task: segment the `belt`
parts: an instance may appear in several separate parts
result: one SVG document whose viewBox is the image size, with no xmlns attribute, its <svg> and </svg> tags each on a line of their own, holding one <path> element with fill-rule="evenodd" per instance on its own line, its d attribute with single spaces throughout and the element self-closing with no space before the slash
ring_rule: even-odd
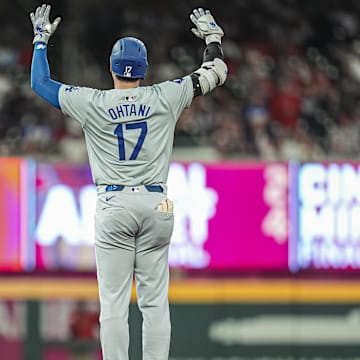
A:
<svg viewBox="0 0 360 360">
<path fill-rule="evenodd" d="M 163 193 L 164 191 L 163 187 L 159 185 L 144 185 L 144 188 L 149 192 L 156 192 Z M 106 193 L 107 192 L 114 191 L 123 191 L 125 187 L 125 185 L 107 185 L 105 188 Z M 130 187 L 132 192 L 136 192 L 139 191 L 139 187 L 135 187 L 137 186 L 133 187 Z"/>
</svg>

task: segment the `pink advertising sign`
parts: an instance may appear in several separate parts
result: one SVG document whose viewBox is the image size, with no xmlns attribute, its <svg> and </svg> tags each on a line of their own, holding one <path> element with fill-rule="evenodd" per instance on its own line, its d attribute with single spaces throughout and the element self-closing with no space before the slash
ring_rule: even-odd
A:
<svg viewBox="0 0 360 360">
<path fill-rule="evenodd" d="M 181 164 L 172 164 L 169 179 L 169 193 L 175 204 L 175 227 L 170 249 L 170 265 L 188 268 L 223 269 L 272 269 L 287 270 L 288 254 L 288 168 L 286 164 L 260 163 L 223 163 L 221 164 L 190 164 L 186 166 Z"/>
<path fill-rule="evenodd" d="M 240 163 L 203 164 L 199 163 L 171 163 L 168 181 L 168 196 L 174 201 L 175 213 L 175 225 L 169 253 L 169 265 L 174 268 L 227 270 L 231 269 L 238 270 L 250 269 L 263 270 L 288 270 L 288 170 L 286 164 Z M 94 216 L 96 197 L 96 190 L 91 181 L 91 177 L 88 167 L 79 167 L 64 164 L 60 165 L 38 164 L 37 171 L 37 218 L 34 236 L 37 252 L 37 268 L 57 270 L 95 270 L 95 265 L 93 248 L 94 234 Z"/>
<path fill-rule="evenodd" d="M 287 269 L 288 255 L 288 178 L 287 165 L 279 164 L 244 164 L 240 166 L 207 166 L 207 183 L 209 187 L 214 187 L 218 193 L 217 214 L 209 221 L 209 236 L 204 247 L 210 254 L 209 268 L 274 269 Z"/>
</svg>

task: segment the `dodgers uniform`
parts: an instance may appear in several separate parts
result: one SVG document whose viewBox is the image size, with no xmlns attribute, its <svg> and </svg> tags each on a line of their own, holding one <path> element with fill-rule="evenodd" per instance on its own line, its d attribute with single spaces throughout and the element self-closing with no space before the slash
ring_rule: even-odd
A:
<svg viewBox="0 0 360 360">
<path fill-rule="evenodd" d="M 166 197 L 166 184 L 173 142 L 174 129 L 178 118 L 184 109 L 189 106 L 193 98 L 192 79 L 188 76 L 183 79 L 165 82 L 157 85 L 123 90 L 108 90 L 104 91 L 87 88 L 62 85 L 59 92 L 59 101 L 62 112 L 80 121 L 84 131 L 94 183 L 97 185 L 98 193 L 95 221 L 95 247 L 101 307 L 101 341 L 109 359 L 127 359 L 129 338 L 128 331 L 128 306 L 131 294 L 133 273 L 134 271 L 139 307 L 143 315 L 143 346 L 146 359 L 166 359 L 169 351 L 170 337 L 170 325 L 168 295 L 168 250 L 173 228 L 173 210 L 158 212 L 157 207 Z"/>
</svg>

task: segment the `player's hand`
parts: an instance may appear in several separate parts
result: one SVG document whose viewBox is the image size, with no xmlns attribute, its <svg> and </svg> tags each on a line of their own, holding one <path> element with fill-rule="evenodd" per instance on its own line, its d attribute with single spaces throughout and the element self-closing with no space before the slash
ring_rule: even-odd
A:
<svg viewBox="0 0 360 360">
<path fill-rule="evenodd" d="M 196 27 L 190 30 L 198 37 L 205 40 L 206 44 L 213 42 L 217 42 L 221 44 L 221 40 L 224 34 L 222 27 L 218 26 L 211 13 L 210 10 L 204 10 L 203 8 L 199 8 L 193 10 L 192 14 L 190 15 L 190 19 Z"/>
<path fill-rule="evenodd" d="M 48 43 L 50 37 L 56 30 L 61 20 L 60 16 L 56 18 L 53 23 L 50 22 L 49 17 L 51 6 L 46 4 L 44 4 L 36 8 L 35 13 L 30 13 L 30 18 L 33 25 L 34 35 L 33 43 L 40 42 Z"/>
</svg>

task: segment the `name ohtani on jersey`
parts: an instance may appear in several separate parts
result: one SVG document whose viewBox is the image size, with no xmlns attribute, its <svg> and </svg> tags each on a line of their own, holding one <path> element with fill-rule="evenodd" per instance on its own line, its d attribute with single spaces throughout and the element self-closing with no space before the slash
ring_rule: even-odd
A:
<svg viewBox="0 0 360 360">
<path fill-rule="evenodd" d="M 114 107 L 108 109 L 108 113 L 113 121 L 114 120 L 120 119 L 126 117 L 137 117 L 135 118 L 143 117 L 147 117 L 150 113 L 151 108 L 150 106 L 141 104 L 134 103 L 132 104 L 121 104 Z"/>
</svg>

